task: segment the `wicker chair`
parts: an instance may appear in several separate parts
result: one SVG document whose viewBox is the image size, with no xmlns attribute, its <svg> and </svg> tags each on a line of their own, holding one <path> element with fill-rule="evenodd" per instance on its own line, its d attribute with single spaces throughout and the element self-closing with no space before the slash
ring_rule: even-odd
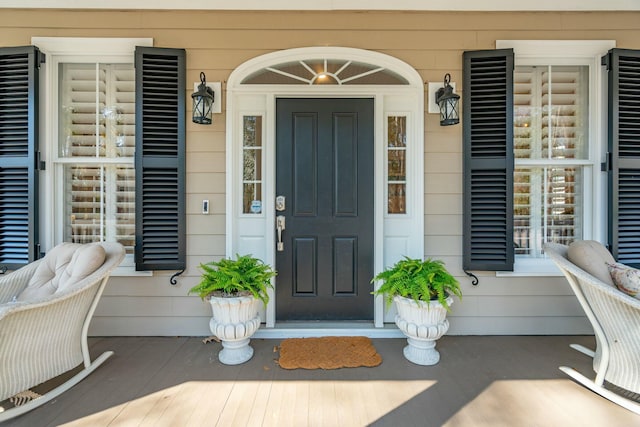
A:
<svg viewBox="0 0 640 427">
<path fill-rule="evenodd" d="M 94 311 L 111 272 L 123 259 L 125 252 L 123 246 L 117 243 L 95 243 L 86 245 L 63 243 L 50 250 L 45 257 L 7 275 L 0 277 L 0 403 L 18 393 L 27 391 L 31 388 L 84 364 L 84 368 L 68 380 L 52 390 L 21 405 L 7 408 L 0 407 L 0 422 L 25 413 L 49 401 L 78 383 L 114 353 L 107 351 L 91 362 L 87 341 L 87 331 Z"/>
<path fill-rule="evenodd" d="M 615 403 L 640 415 L 640 406 L 638 399 L 640 392 L 640 300 L 628 295 L 593 275 L 576 265 L 567 258 L 568 246 L 556 244 L 546 244 L 543 249 L 563 272 L 580 303 L 594 330 L 596 341 L 596 351 L 591 351 L 579 346 L 571 346 L 593 358 L 593 368 L 596 374 L 593 380 L 571 368 L 563 366 L 561 370 L 586 387 Z M 589 242 L 599 253 L 607 250 L 598 243 Z M 602 263 L 594 262 L 588 267 L 600 268 L 604 265 L 605 259 L 601 259 Z M 608 385 L 605 389 L 605 381 Z"/>
</svg>

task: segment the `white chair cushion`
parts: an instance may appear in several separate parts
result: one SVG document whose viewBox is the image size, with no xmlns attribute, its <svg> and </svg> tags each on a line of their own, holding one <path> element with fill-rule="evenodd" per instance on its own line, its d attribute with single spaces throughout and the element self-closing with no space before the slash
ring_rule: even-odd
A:
<svg viewBox="0 0 640 427">
<path fill-rule="evenodd" d="M 590 240 L 582 240 L 580 241 L 575 241 L 569 245 L 567 252 L 567 257 L 572 263 L 608 285 L 615 286 L 608 269 L 607 263 L 616 263 L 613 257 L 603 245 L 596 241 Z"/>
<path fill-rule="evenodd" d="M 53 248 L 44 258 L 37 268 L 26 287 L 17 297 L 18 301 L 32 300 L 51 295 L 68 288 L 89 275 L 103 264 L 106 254 L 103 247 L 98 244 L 89 244 L 85 245 L 69 243 L 63 243 Z"/>
</svg>

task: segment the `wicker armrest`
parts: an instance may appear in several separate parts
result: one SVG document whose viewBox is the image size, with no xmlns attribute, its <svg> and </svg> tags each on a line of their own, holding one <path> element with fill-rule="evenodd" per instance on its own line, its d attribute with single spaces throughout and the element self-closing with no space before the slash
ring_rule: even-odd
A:
<svg viewBox="0 0 640 427">
<path fill-rule="evenodd" d="M 38 265 L 42 261 L 38 260 L 10 273 L 4 275 L 0 275 L 0 304 L 3 304 L 12 301 L 27 285 Z"/>
</svg>

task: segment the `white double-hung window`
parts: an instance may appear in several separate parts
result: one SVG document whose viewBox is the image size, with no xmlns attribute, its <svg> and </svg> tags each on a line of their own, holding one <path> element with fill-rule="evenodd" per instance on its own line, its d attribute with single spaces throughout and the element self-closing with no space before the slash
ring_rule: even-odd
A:
<svg viewBox="0 0 640 427">
<path fill-rule="evenodd" d="M 513 206 L 515 264 L 514 273 L 542 272 L 549 269 L 544 256 L 543 246 L 547 241 L 568 244 L 576 240 L 602 237 L 604 215 L 596 209 L 604 199 L 604 186 L 599 172 L 604 150 L 605 110 L 600 58 L 615 45 L 609 41 L 497 41 L 497 48 L 514 48 L 514 79 L 513 128 L 514 148 Z"/>
<path fill-rule="evenodd" d="M 593 162 L 589 155 L 589 71 L 587 66 L 516 66 L 514 73 L 514 241 L 516 256 L 538 257 L 542 255 L 542 244 L 550 241 L 569 245 L 574 239 L 582 239 L 584 234 L 585 189 L 591 180 Z"/>
<path fill-rule="evenodd" d="M 91 39 L 39 38 L 33 41 L 47 54 L 46 87 L 48 98 L 46 120 L 46 140 L 47 175 L 44 205 L 54 214 L 47 220 L 46 228 L 51 245 L 64 241 L 82 243 L 105 241 L 116 241 L 124 245 L 127 255 L 122 266 L 132 266 L 135 241 L 135 73 L 133 63 L 135 45 L 151 45 L 151 39 Z M 94 52 L 102 52 L 98 57 Z"/>
<path fill-rule="evenodd" d="M 83 243 L 106 241 L 118 241 L 124 245 L 128 253 L 132 253 L 135 239 L 135 172 L 134 168 L 135 128 L 135 82 L 133 64 L 107 63 L 76 63 L 60 62 L 58 69 L 58 129 L 56 165 L 58 172 L 58 187 L 61 191 L 63 236 L 64 241 Z"/>
</svg>

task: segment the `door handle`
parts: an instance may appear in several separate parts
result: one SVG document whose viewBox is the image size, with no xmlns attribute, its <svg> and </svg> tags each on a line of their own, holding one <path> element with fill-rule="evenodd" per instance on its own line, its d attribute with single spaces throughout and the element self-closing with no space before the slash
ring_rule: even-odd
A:
<svg viewBox="0 0 640 427">
<path fill-rule="evenodd" d="M 284 244 L 282 240 L 282 233 L 285 228 L 285 216 L 281 215 L 277 215 L 276 218 L 277 243 L 277 251 L 283 251 L 284 249 Z"/>
</svg>

